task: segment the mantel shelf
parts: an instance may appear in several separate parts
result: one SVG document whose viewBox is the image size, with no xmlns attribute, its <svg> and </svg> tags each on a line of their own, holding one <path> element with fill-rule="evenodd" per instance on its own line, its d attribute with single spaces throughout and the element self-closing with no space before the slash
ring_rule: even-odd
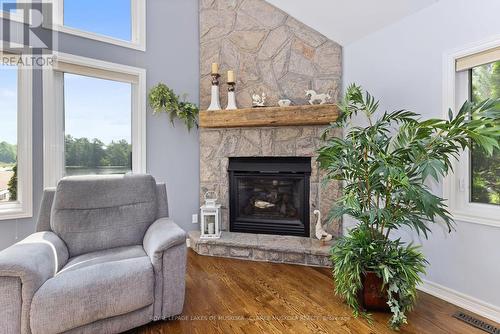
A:
<svg viewBox="0 0 500 334">
<path fill-rule="evenodd" d="M 337 105 L 331 104 L 326 104 L 322 105 L 309 105 L 282 107 L 270 107 L 248 108 L 233 110 L 200 111 L 200 128 L 221 128 L 244 127 L 265 127 L 288 126 L 315 125 L 325 125 L 330 123 L 336 121 L 339 115 L 339 109 Z"/>
</svg>

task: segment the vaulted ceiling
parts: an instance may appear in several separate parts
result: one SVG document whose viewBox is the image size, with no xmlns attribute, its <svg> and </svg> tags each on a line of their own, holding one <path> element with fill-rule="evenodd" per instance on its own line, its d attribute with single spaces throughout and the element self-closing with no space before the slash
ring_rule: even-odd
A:
<svg viewBox="0 0 500 334">
<path fill-rule="evenodd" d="M 369 34 L 395 22 L 406 16 L 407 16 L 435 3 L 440 0 L 266 0 L 270 3 L 283 10 L 304 23 L 315 29 L 326 36 L 342 45 L 347 45 Z"/>
</svg>

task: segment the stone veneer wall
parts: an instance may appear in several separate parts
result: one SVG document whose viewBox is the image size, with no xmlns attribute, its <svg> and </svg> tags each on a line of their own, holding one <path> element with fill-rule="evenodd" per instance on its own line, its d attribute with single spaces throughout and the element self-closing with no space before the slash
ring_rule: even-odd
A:
<svg viewBox="0 0 500 334">
<path fill-rule="evenodd" d="M 320 135 L 324 128 L 323 126 L 302 126 L 298 127 L 222 129 L 201 129 L 200 134 L 200 201 L 203 202 L 203 194 L 210 189 L 216 191 L 219 197 L 219 201 L 222 205 L 222 230 L 229 231 L 229 181 L 227 172 L 229 157 L 260 156 L 311 156 L 312 170 L 310 188 L 310 226 L 311 236 L 314 236 L 316 219 L 312 212 L 316 209 L 321 211 L 324 225 L 327 221 L 327 216 L 332 204 L 340 194 L 340 185 L 334 182 L 324 185 L 320 182 L 324 176 L 322 171 L 318 171 L 315 152 L 321 145 Z M 340 220 L 328 225 L 327 231 L 338 237 L 342 230 Z M 338 130 L 337 135 L 341 135 L 342 131 Z"/>
<path fill-rule="evenodd" d="M 216 62 L 220 64 L 221 82 L 221 105 L 226 106 L 226 70 L 233 69 L 237 76 L 236 94 L 238 107 L 251 107 L 251 94 L 265 92 L 268 96 L 267 105 L 274 106 L 280 98 L 288 98 L 298 105 L 306 104 L 305 89 L 315 89 L 318 93 L 328 92 L 332 97 L 333 104 L 338 101 L 341 85 L 341 46 L 305 25 L 263 0 L 200 0 L 200 103 L 203 110 L 210 104 L 210 75 L 211 63 Z M 316 219 L 312 212 L 318 208 L 322 213 L 324 223 L 333 202 L 340 194 L 338 184 L 331 184 L 325 187 L 321 186 L 321 176 L 315 163 L 316 151 L 321 145 L 319 137 L 324 126 L 302 126 L 298 127 L 226 129 L 200 129 L 200 196 L 203 203 L 203 194 L 208 190 L 216 190 L 223 206 L 223 230 L 229 230 L 228 165 L 228 157 L 257 156 L 312 156 L 312 167 L 310 203 L 311 237 L 314 233 Z M 328 227 L 328 231 L 338 236 L 341 232 L 341 222 L 336 222 Z"/>
<path fill-rule="evenodd" d="M 279 99 L 288 98 L 298 105 L 305 104 L 305 89 L 313 89 L 320 93 L 330 93 L 334 102 L 336 102 L 341 88 L 341 46 L 293 18 L 284 12 L 263 0 L 200 0 L 200 71 L 201 75 L 200 92 L 201 109 L 206 109 L 210 102 L 210 75 L 211 63 L 216 62 L 221 64 L 221 92 L 227 91 L 226 82 L 226 71 L 230 69 L 235 70 L 237 77 L 237 102 L 240 107 L 251 107 L 251 94 L 264 92 L 268 95 L 267 106 L 276 105 Z M 226 106 L 226 94 L 221 93 L 221 105 Z"/>
</svg>

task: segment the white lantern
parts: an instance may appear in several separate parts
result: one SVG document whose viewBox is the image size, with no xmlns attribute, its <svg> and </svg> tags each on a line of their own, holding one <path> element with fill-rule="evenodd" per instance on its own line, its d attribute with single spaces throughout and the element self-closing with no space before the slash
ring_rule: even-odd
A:
<svg viewBox="0 0 500 334">
<path fill-rule="evenodd" d="M 205 204 L 200 208 L 201 212 L 201 225 L 200 223 L 201 231 L 200 238 L 205 239 L 209 239 L 220 238 L 221 234 L 220 228 L 221 220 L 221 205 L 216 203 L 217 198 L 209 198 L 211 194 L 216 194 L 212 191 L 210 191 L 205 194 Z"/>
</svg>

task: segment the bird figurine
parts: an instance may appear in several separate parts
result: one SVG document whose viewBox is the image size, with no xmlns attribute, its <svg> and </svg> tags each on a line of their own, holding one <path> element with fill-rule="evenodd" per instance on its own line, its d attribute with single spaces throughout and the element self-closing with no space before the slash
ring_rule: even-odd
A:
<svg viewBox="0 0 500 334">
<path fill-rule="evenodd" d="M 316 236 L 318 240 L 320 240 L 322 245 L 323 245 L 328 241 L 332 240 L 333 236 L 325 231 L 321 223 L 321 214 L 319 210 L 314 210 L 313 214 L 317 216 L 317 221 L 315 229 L 315 236 Z"/>
</svg>

